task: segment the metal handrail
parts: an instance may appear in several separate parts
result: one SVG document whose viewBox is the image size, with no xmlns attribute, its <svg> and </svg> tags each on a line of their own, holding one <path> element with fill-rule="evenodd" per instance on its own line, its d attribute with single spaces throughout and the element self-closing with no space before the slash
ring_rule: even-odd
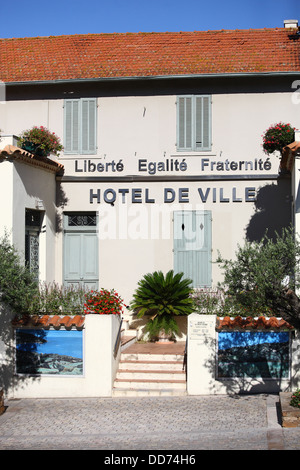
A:
<svg viewBox="0 0 300 470">
<path fill-rule="evenodd" d="M 116 357 L 118 352 L 119 347 L 121 339 L 121 329 L 123 321 L 123 318 L 121 318 L 121 319 L 118 332 L 116 339 L 115 345 L 114 348 L 114 357 Z"/>
<path fill-rule="evenodd" d="M 187 347 L 188 339 L 186 338 L 185 348 L 184 353 L 183 366 L 182 370 L 185 370 L 187 373 Z"/>
</svg>

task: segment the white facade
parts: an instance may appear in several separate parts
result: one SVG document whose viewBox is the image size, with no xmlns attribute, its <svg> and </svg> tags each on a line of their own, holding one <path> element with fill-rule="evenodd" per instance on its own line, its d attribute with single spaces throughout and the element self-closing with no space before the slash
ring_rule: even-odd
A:
<svg viewBox="0 0 300 470">
<path fill-rule="evenodd" d="M 184 68 L 186 75 L 159 75 L 154 66 L 148 77 L 125 66 L 126 58 L 121 58 L 117 69 L 111 64 L 104 75 L 94 78 L 94 70 L 78 71 L 79 55 L 67 80 L 63 72 L 54 79 L 52 74 L 12 75 L 6 82 L 6 101 L 0 103 L 0 185 L 1 191 L 0 236 L 7 232 L 21 255 L 35 270 L 41 282 L 84 285 L 90 288 L 115 289 L 128 305 L 140 279 L 147 273 L 175 269 L 193 280 L 193 287 L 215 287 L 224 278 L 216 260 L 219 252 L 226 259 L 233 259 L 239 244 L 260 239 L 268 229 L 270 235 L 293 222 L 299 233 L 298 166 L 297 160 L 293 173 L 280 169 L 279 155 L 266 156 L 262 147 L 262 134 L 273 124 L 285 122 L 300 130 L 299 102 L 295 99 L 296 62 L 289 71 L 281 65 L 254 64 L 249 41 L 256 41 L 250 34 L 246 40 L 237 36 L 235 44 L 243 52 L 237 73 L 234 63 L 217 65 L 216 72 L 207 72 L 199 58 L 197 72 Z M 10 328 L 8 339 L 1 337 L 0 353 L 14 397 L 83 396 L 110 396 L 118 360 L 111 355 L 119 324 L 113 316 L 102 317 L 86 316 L 84 331 L 84 375 L 77 377 L 45 377 L 14 382 L 15 372 L 12 360 L 16 343 Z M 181 326 L 184 334 L 190 335 L 188 349 L 188 394 L 226 393 L 226 384 L 217 380 L 212 367 L 216 356 L 215 316 L 203 318 L 207 324 L 198 339 L 192 324 Z M 16 148 L 16 136 L 34 126 L 44 126 L 61 138 L 64 150 L 54 163 L 49 158 L 39 159 Z M 292 56 L 289 47 L 296 45 L 296 33 L 290 30 L 291 35 L 269 52 L 279 57 L 280 47 Z M 233 391 L 249 391 L 254 384 L 237 380 Z M 293 357 L 298 360 L 299 339 L 298 334 L 293 343 Z M 143 67 L 154 51 L 147 44 Z M 186 42 L 179 69 L 190 52 Z M 291 371 L 297 385 L 300 381 L 293 361 Z M 175 61 L 178 53 L 170 50 L 165 57 Z M 0 321 L 10 325 L 11 319 L 7 311 Z M 195 55 L 202 43 L 194 43 Z M 99 64 L 97 53 L 93 58 L 95 66 Z M 289 376 L 282 386 L 291 385 Z M 35 72 L 43 71 L 40 63 Z M 71 54 L 71 49 L 64 49 L 64 53 Z M 129 310 L 124 319 L 131 319 Z"/>
<path fill-rule="evenodd" d="M 231 84 L 231 92 L 205 93 L 211 101 L 211 116 L 210 121 L 211 151 L 178 150 L 177 122 L 178 96 L 196 96 L 202 92 L 201 80 L 192 94 L 167 92 L 160 93 L 156 83 L 153 91 L 119 97 L 122 86 L 108 96 L 101 96 L 101 86 L 90 91 L 96 103 L 96 148 L 94 152 L 82 153 L 62 152 L 59 161 L 64 167 L 64 172 L 56 178 L 56 197 L 54 182 L 45 171 L 19 163 L 1 173 L 7 201 L 2 210 L 3 225 L 13 229 L 13 241 L 22 250 L 24 235 L 22 223 L 24 207 L 35 207 L 37 198 L 43 201 L 50 246 L 43 238 L 47 237 L 41 234 L 41 279 L 64 283 L 64 214 L 70 212 L 97 213 L 98 255 L 98 286 L 116 289 L 128 304 L 138 282 L 145 273 L 157 270 L 166 271 L 174 267 L 174 211 L 209 211 L 212 217 L 211 234 L 211 261 L 215 260 L 219 251 L 226 258 L 233 258 L 238 244 L 243 244 L 244 238 L 254 239 L 262 235 L 267 228 L 272 230 L 288 224 L 292 216 L 289 179 L 278 176 L 280 159 L 276 156 L 267 157 L 262 150 L 262 133 L 272 124 L 281 121 L 300 127 L 298 108 L 292 101 L 292 91 L 274 92 L 253 92 L 250 80 L 247 92 L 237 93 Z M 66 146 L 66 130 L 65 123 L 66 101 L 62 99 L 37 99 L 32 92 L 26 100 L 9 100 L 0 107 L 0 120 L 3 133 L 17 135 L 34 125 L 43 125 L 61 137 L 62 143 Z M 218 266 L 212 262 L 210 285 L 214 286 L 223 278 Z M 13 198 L 8 188 L 12 177 L 14 182 Z M 5 172 L 13 172 L 14 176 L 7 178 Z M 56 228 L 54 219 L 61 221 Z M 55 258 L 53 250 L 55 238 Z"/>
</svg>

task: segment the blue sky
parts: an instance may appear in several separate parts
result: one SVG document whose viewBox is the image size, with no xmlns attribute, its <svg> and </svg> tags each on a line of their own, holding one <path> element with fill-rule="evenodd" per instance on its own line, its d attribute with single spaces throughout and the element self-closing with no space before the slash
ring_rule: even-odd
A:
<svg viewBox="0 0 300 470">
<path fill-rule="evenodd" d="M 1 0 L 0 14 L 1 18 L 0 37 L 4 38 L 17 37 L 28 37 L 73 34 L 127 32 L 194 31 L 226 29 L 240 29 L 273 27 L 282 27 L 285 19 L 300 19 L 300 9 L 299 0 L 183 0 L 153 0 L 147 1 L 133 0 L 53 0 L 46 2 L 39 0 L 22 0 L 8 1 Z"/>
</svg>

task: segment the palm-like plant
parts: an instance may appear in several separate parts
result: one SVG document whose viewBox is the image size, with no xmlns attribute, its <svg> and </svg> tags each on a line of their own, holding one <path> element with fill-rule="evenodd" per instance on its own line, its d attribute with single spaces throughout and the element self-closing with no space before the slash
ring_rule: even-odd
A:
<svg viewBox="0 0 300 470">
<path fill-rule="evenodd" d="M 160 270 L 153 273 L 145 275 L 139 282 L 130 306 L 137 314 L 139 318 L 146 314 L 151 316 L 146 328 L 151 337 L 155 337 L 160 330 L 164 330 L 166 334 L 173 333 L 178 333 L 178 329 L 177 324 L 174 318 L 175 315 L 187 315 L 193 312 L 193 301 L 190 295 L 192 291 L 191 285 L 192 281 L 189 279 L 183 279 L 184 273 L 175 273 L 171 269 L 165 276 Z"/>
</svg>

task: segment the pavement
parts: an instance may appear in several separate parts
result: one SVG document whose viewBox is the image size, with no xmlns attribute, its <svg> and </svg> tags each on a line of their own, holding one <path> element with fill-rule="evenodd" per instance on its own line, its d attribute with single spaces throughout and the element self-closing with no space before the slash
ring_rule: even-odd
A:
<svg viewBox="0 0 300 470">
<path fill-rule="evenodd" d="M 193 460 L 199 450 L 300 450 L 300 428 L 282 428 L 280 424 L 279 395 L 258 394 L 260 395 L 224 395 L 169 397 L 92 398 L 14 399 L 5 401 L 6 410 L 0 417 L 0 450 L 101 450 L 104 463 L 126 464 L 133 467 L 139 464 L 154 464 L 154 459 L 162 459 L 158 464 L 167 464 L 168 454 L 177 455 L 179 463 L 195 464 Z M 139 460 L 112 461 L 115 459 L 133 458 L 138 454 Z M 185 462 L 186 457 L 191 461 Z"/>
</svg>

